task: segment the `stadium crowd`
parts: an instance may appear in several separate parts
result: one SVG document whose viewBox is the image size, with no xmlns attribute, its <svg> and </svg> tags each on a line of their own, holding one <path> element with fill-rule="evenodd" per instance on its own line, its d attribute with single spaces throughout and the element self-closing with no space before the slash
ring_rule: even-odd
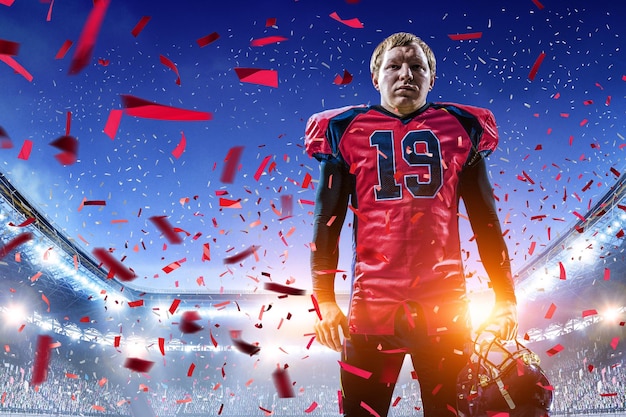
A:
<svg viewBox="0 0 626 417">
<path fill-rule="evenodd" d="M 338 394 L 339 382 L 336 374 L 337 358 L 330 353 L 309 358 L 306 366 L 290 368 L 294 397 L 280 398 L 270 376 L 276 364 L 265 363 L 234 350 L 211 354 L 190 378 L 186 369 L 171 367 L 168 374 L 160 372 L 145 374 L 132 373 L 109 360 L 113 356 L 97 352 L 92 345 L 69 340 L 53 350 L 46 381 L 39 386 L 31 385 L 35 344 L 32 339 L 4 344 L 0 376 L 0 415 L 14 413 L 67 416 L 91 416 L 124 417 L 133 416 L 132 403 L 149 404 L 156 417 L 221 415 L 225 417 L 263 415 L 290 416 L 301 415 L 334 416 L 339 414 Z M 611 338 L 590 336 L 591 331 L 576 331 L 553 340 L 548 340 L 528 346 L 541 356 L 543 368 L 548 376 L 554 395 L 551 416 L 604 413 L 626 413 L 626 370 L 623 363 L 622 346 L 611 344 Z M 421 415 L 418 383 L 411 379 L 410 372 L 403 370 L 395 391 L 390 416 Z M 557 343 L 565 348 L 551 357 L 545 353 Z M 253 360 L 256 378 L 251 379 L 246 360 Z M 241 364 L 231 366 L 225 374 L 223 364 Z M 310 371 L 313 360 L 316 373 Z"/>
</svg>

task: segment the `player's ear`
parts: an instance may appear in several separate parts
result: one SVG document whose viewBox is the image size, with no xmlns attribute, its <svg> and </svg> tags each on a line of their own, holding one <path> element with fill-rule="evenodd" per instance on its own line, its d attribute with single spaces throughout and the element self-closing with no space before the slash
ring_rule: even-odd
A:
<svg viewBox="0 0 626 417">
<path fill-rule="evenodd" d="M 435 81 L 436 78 L 434 74 L 431 73 L 431 76 L 429 90 L 430 92 L 433 89 Z"/>
<path fill-rule="evenodd" d="M 379 90 L 378 75 L 373 73 L 371 75 L 373 85 L 376 90 Z"/>
</svg>

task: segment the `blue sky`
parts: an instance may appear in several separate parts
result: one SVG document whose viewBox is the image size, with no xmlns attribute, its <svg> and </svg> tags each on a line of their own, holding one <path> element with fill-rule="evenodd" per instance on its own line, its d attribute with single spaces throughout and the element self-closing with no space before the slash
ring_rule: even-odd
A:
<svg viewBox="0 0 626 417">
<path fill-rule="evenodd" d="M 626 6 L 607 1 L 518 1 L 510 5 L 487 1 L 428 2 L 428 8 L 404 2 L 349 1 L 181 2 L 111 0 L 89 64 L 79 74 L 67 74 L 83 26 L 92 8 L 92 1 L 54 1 L 48 22 L 49 2 L 17 0 L 10 7 L 0 3 L 0 38 L 21 44 L 16 60 L 34 76 L 31 83 L 0 61 L 0 124 L 13 140 L 13 149 L 2 149 L 1 169 L 47 217 L 90 253 L 96 247 L 115 248 L 114 255 L 140 275 L 132 284 L 144 289 L 253 290 L 269 277 L 280 283 L 295 279 L 294 287 L 309 288 L 307 245 L 311 237 L 312 205 L 318 164 L 303 153 L 302 138 L 306 119 L 317 111 L 351 104 L 378 103 L 378 95 L 371 85 L 368 63 L 373 48 L 386 36 L 397 31 L 413 31 L 430 44 L 438 60 L 437 80 L 429 100 L 458 102 L 491 108 L 498 122 L 501 139 L 499 148 L 488 160 L 515 271 L 576 221 L 575 212 L 583 214 L 611 187 L 624 169 L 626 60 L 621 46 L 626 35 L 622 21 Z M 102 133 L 110 111 L 121 109 L 125 93 L 165 105 L 211 113 L 211 121 L 182 122 L 145 119 L 124 115 L 114 140 Z M 67 112 L 71 112 L 71 133 L 78 141 L 78 161 L 66 167 L 57 161 L 52 141 L 65 134 Z M 237 67 L 272 70 L 278 73 L 278 88 L 241 82 L 234 71 Z M 182 230 L 183 244 L 169 244 L 149 218 L 164 215 L 172 225 Z M 220 181 L 229 149 L 244 146 L 233 184 Z M 474 243 L 462 218 L 468 271 L 483 277 Z M 226 265 L 222 260 L 254 245 L 259 245 L 258 260 L 251 256 L 241 264 Z M 293 216 L 284 220 L 279 212 L 283 195 L 293 198 Z M 252 40 L 278 35 L 288 40 L 260 47 L 250 45 Z M 161 54 L 176 64 L 182 82 L 177 86 L 175 73 L 160 62 Z M 27 161 L 17 157 L 25 140 L 33 141 L 33 149 Z M 353 28 L 330 17 L 335 11 L 341 19 L 359 19 L 364 28 Z M 136 38 L 130 32 L 144 15 L 152 18 Z M 483 33 L 477 40 L 451 40 L 449 34 Z M 354 77 L 351 83 L 339 86 L 332 81 L 347 70 Z M 196 40 L 216 31 L 220 38 L 201 48 Z M 241 208 L 220 208 L 219 197 L 240 201 Z M 74 43 L 63 59 L 54 58 L 66 39 Z M 533 80 L 529 79 L 531 68 L 542 52 L 546 55 Z M 171 154 L 185 135 L 186 149 L 179 158 Z M 271 157 L 262 177 L 253 178 L 263 159 Z M 105 200 L 105 206 L 80 206 L 83 200 Z M 202 261 L 203 244 L 210 244 L 211 261 Z M 168 274 L 161 268 L 178 261 L 181 267 Z M 349 258 L 343 256 L 340 268 L 349 269 Z M 310 186 L 303 188 L 307 173 L 314 178 Z M 270 18 L 276 18 L 274 26 L 265 26 Z"/>
</svg>

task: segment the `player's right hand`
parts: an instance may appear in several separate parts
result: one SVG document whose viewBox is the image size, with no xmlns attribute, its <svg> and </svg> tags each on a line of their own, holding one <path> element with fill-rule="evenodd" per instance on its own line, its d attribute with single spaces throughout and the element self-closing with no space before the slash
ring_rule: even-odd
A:
<svg viewBox="0 0 626 417">
<path fill-rule="evenodd" d="M 342 340 L 341 336 L 346 339 L 350 338 L 347 318 L 336 302 L 323 302 L 318 304 L 322 320 L 317 319 L 314 327 L 317 341 L 323 345 L 338 352 L 342 351 Z"/>
</svg>

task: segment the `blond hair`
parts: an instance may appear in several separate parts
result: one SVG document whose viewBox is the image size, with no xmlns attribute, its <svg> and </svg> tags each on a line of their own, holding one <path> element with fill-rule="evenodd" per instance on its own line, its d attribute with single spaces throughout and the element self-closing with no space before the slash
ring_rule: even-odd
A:
<svg viewBox="0 0 626 417">
<path fill-rule="evenodd" d="M 413 34 L 405 32 L 399 32 L 389 36 L 380 43 L 373 52 L 370 63 L 370 70 L 372 74 L 377 74 L 380 68 L 382 62 L 382 58 L 385 52 L 395 47 L 402 46 L 406 46 L 415 43 L 420 46 L 426 56 L 431 74 L 431 77 L 435 78 L 436 68 L 436 62 L 434 54 L 432 50 L 427 43 L 417 36 Z"/>
</svg>

